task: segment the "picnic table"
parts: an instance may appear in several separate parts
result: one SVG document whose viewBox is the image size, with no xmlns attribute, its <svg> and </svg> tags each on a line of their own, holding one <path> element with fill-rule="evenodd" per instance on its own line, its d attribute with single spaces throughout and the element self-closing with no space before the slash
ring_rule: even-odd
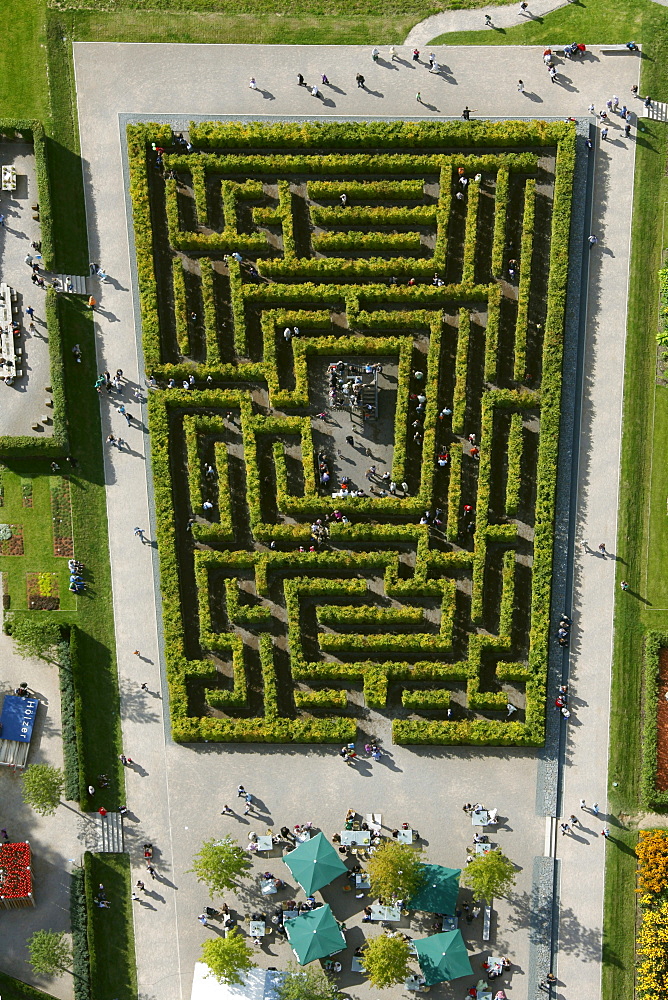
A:
<svg viewBox="0 0 668 1000">
<path fill-rule="evenodd" d="M 488 824 L 489 816 L 488 811 L 483 809 L 477 812 L 474 811 L 471 815 L 472 826 L 485 826 Z"/>
<path fill-rule="evenodd" d="M 266 925 L 264 921 L 252 920 L 250 922 L 250 935 L 255 938 L 263 937 L 266 933 Z"/>
<path fill-rule="evenodd" d="M 413 829 L 400 829 L 397 834 L 395 838 L 399 843 L 409 844 L 413 843 Z"/>
<path fill-rule="evenodd" d="M 458 927 L 458 920 L 456 916 L 444 916 L 442 922 L 442 931 L 444 932 L 456 930 Z"/>
<path fill-rule="evenodd" d="M 491 974 L 495 975 L 499 975 L 503 973 L 504 969 L 503 963 L 501 959 L 490 955 L 487 959 L 487 977 Z"/>
<path fill-rule="evenodd" d="M 257 850 L 262 851 L 271 851 L 273 847 L 273 841 L 271 836 L 264 835 L 258 836 L 256 841 L 257 845 Z"/>
<path fill-rule="evenodd" d="M 476 843 L 474 846 L 476 855 L 484 855 L 488 853 L 492 850 L 491 844 L 487 843 Z"/>
<path fill-rule="evenodd" d="M 366 970 L 362 964 L 359 957 L 353 955 L 351 966 L 351 972 L 365 974 Z"/>
<path fill-rule="evenodd" d="M 0 323 L 12 323 L 13 311 L 12 300 L 14 296 L 12 288 L 5 283 L 0 283 Z"/>
<path fill-rule="evenodd" d="M 361 889 L 370 889 L 370 877 L 367 872 L 360 874 L 355 874 L 355 882 L 356 888 Z"/>
<path fill-rule="evenodd" d="M 273 894 L 277 893 L 277 890 L 274 879 L 266 879 L 262 878 L 260 882 L 261 887 L 261 891 L 263 895 Z"/>
<path fill-rule="evenodd" d="M 369 846 L 371 841 L 370 832 L 362 830 L 343 830 L 340 835 L 341 837 L 341 846 Z"/>
<path fill-rule="evenodd" d="M 401 917 L 401 910 L 399 906 L 390 906 L 376 903 L 371 905 L 371 921 L 399 921 Z"/>
<path fill-rule="evenodd" d="M 302 843 L 307 841 L 311 838 L 311 834 L 309 830 L 302 831 L 304 832 L 294 834 L 297 842 Z"/>
<path fill-rule="evenodd" d="M 1 182 L 2 190 L 16 190 L 16 168 L 12 165 L 2 165 Z"/>
</svg>

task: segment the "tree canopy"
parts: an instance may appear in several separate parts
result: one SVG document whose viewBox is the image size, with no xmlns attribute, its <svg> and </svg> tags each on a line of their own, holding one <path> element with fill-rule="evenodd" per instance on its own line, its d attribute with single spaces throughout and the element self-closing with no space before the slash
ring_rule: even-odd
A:
<svg viewBox="0 0 668 1000">
<path fill-rule="evenodd" d="M 410 973 L 409 965 L 410 953 L 408 941 L 398 937 L 391 937 L 384 934 L 368 939 L 361 960 L 371 984 L 376 988 L 383 989 L 399 983 L 403 983 Z"/>
<path fill-rule="evenodd" d="M 63 933 L 38 929 L 28 940 L 29 960 L 35 974 L 41 976 L 48 976 L 61 975 L 71 963 L 72 959 L 71 951 Z"/>
<path fill-rule="evenodd" d="M 45 816 L 55 814 L 64 790 L 64 774 L 62 770 L 46 764 L 33 764 L 28 767 L 22 777 L 22 793 L 24 801 L 38 813 Z"/>
<path fill-rule="evenodd" d="M 410 900 L 424 883 L 425 875 L 420 852 L 409 845 L 400 843 L 393 839 L 387 839 L 381 843 L 370 858 L 367 867 L 370 878 L 372 893 L 385 898 Z"/>
<path fill-rule="evenodd" d="M 211 969 L 210 973 L 220 984 L 239 984 L 243 982 L 243 975 L 256 965 L 252 960 L 253 952 L 236 928 L 231 928 L 225 938 L 221 937 L 206 940 L 202 945 L 201 960 Z"/>
<path fill-rule="evenodd" d="M 461 883 L 472 888 L 475 898 L 485 900 L 489 903 L 493 898 L 503 897 L 515 884 L 515 865 L 497 849 L 475 857 L 462 872 Z"/>
<path fill-rule="evenodd" d="M 227 836 L 221 839 L 204 841 L 200 850 L 193 858 L 193 867 L 187 871 L 195 874 L 198 881 L 203 882 L 209 889 L 211 897 L 235 886 L 238 877 L 246 872 L 250 866 L 249 858 L 245 850 L 231 837 Z"/>
<path fill-rule="evenodd" d="M 337 1000 L 339 993 L 339 988 L 323 969 L 314 964 L 303 968 L 298 967 L 292 964 L 284 980 L 276 988 L 278 1000 Z"/>
<path fill-rule="evenodd" d="M 8 629 L 14 642 L 16 653 L 25 658 L 37 657 L 48 661 L 52 659 L 53 650 L 63 639 L 61 628 L 58 624 L 46 621 L 42 621 L 33 614 L 28 616 L 12 616 Z"/>
</svg>

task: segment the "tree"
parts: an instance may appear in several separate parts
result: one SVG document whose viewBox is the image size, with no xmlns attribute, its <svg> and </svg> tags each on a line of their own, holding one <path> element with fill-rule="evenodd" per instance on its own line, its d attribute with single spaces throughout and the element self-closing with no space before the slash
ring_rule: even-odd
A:
<svg viewBox="0 0 668 1000">
<path fill-rule="evenodd" d="M 202 961 L 210 968 L 210 975 L 214 976 L 220 984 L 243 984 L 243 974 L 255 967 L 252 957 L 253 953 L 243 937 L 239 935 L 236 927 L 229 930 L 227 937 L 210 939 L 203 942 L 201 955 Z"/>
<path fill-rule="evenodd" d="M 248 856 L 233 838 L 227 836 L 219 840 L 213 840 L 204 841 L 200 850 L 193 858 L 193 868 L 187 871 L 195 874 L 198 881 L 202 882 L 208 886 L 211 898 L 235 886 L 237 877 L 244 873 L 250 866 Z"/>
<path fill-rule="evenodd" d="M 275 990 L 278 1000 L 337 1000 L 340 990 L 323 969 L 315 965 L 300 968 L 292 964 L 283 981 L 275 987 Z"/>
<path fill-rule="evenodd" d="M 9 623 L 8 631 L 11 635 L 14 642 L 16 653 L 25 658 L 31 658 L 36 657 L 52 662 L 53 649 L 63 640 L 61 628 L 55 623 L 40 621 L 35 615 L 25 616 L 18 616 L 14 615 Z"/>
<path fill-rule="evenodd" d="M 515 884 L 515 865 L 497 849 L 481 855 L 477 855 L 467 866 L 462 873 L 461 882 L 465 885 L 470 886 L 476 899 L 483 899 L 489 902 L 494 898 L 504 896 Z"/>
<path fill-rule="evenodd" d="M 22 793 L 24 801 L 38 813 L 45 816 L 54 814 L 57 808 L 64 790 L 64 774 L 62 770 L 46 764 L 33 764 L 28 767 L 22 776 Z"/>
<path fill-rule="evenodd" d="M 381 989 L 403 982 L 410 973 L 409 965 L 410 953 L 408 941 L 398 937 L 389 937 L 385 934 L 368 939 L 363 953 L 362 962 L 371 984 L 375 987 Z"/>
<path fill-rule="evenodd" d="M 403 844 L 391 839 L 383 841 L 370 858 L 367 867 L 370 878 L 372 893 L 381 897 L 410 900 L 417 892 L 425 880 L 425 875 L 420 853 L 408 844 Z"/>
<path fill-rule="evenodd" d="M 71 963 L 72 957 L 70 948 L 63 933 L 44 930 L 38 930 L 28 939 L 27 944 L 29 952 L 29 961 L 36 975 L 47 976 L 62 975 L 65 970 Z"/>
</svg>

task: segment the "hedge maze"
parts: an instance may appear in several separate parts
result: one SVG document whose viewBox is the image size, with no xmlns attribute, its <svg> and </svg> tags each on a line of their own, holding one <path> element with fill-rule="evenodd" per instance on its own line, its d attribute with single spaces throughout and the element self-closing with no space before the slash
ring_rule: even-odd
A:
<svg viewBox="0 0 668 1000">
<path fill-rule="evenodd" d="M 128 149 L 146 368 L 157 384 L 150 396 L 150 424 L 172 728 L 179 741 L 341 742 L 353 738 L 360 718 L 391 716 L 395 743 L 540 745 L 543 741 L 565 294 L 575 136 L 569 123 L 191 123 L 188 149 L 163 125 L 129 125 Z M 381 363 L 378 420 L 361 409 L 327 408 L 328 367 L 341 361 L 354 372 Z M 314 545 L 312 525 L 331 515 L 326 543 Z M 326 487 L 321 481 L 321 461 L 333 475 Z M 352 489 L 339 489 L 345 471 Z"/>
</svg>

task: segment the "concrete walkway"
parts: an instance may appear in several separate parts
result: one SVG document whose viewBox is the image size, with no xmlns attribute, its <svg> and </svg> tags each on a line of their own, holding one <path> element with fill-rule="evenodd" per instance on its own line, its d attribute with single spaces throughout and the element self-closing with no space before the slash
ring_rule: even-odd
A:
<svg viewBox="0 0 668 1000">
<path fill-rule="evenodd" d="M 518 3 L 503 6 L 493 5 L 480 8 L 460 10 L 447 10 L 431 16 L 414 26 L 405 40 L 405 45 L 418 46 L 427 45 L 431 39 L 450 32 L 504 29 L 533 20 L 537 20 L 555 10 L 568 4 L 572 0 L 530 0 L 528 10 L 521 11 Z M 491 19 L 491 25 L 485 21 L 488 15 Z"/>
<path fill-rule="evenodd" d="M 103 398 L 103 432 L 123 435 L 129 447 L 106 454 L 111 560 L 125 750 L 141 766 L 126 775 L 131 816 L 126 839 L 134 863 L 140 865 L 140 844 L 145 837 L 157 844 L 161 881 L 135 915 L 140 996 L 174 1000 L 188 994 L 199 943 L 209 932 L 195 921 L 206 895 L 186 871 L 202 837 L 233 831 L 245 841 L 244 816 L 220 817 L 225 802 L 235 808 L 234 787 L 241 781 L 260 799 L 256 830 L 311 819 L 331 835 L 349 804 L 363 812 L 382 811 L 391 825 L 408 818 L 420 827 L 431 859 L 459 865 L 471 832 L 459 804 L 498 789 L 510 821 L 498 835 L 498 844 L 522 867 L 514 900 L 499 903 L 492 951 L 509 954 L 517 972 L 511 994 L 533 997 L 541 970 L 531 966 L 529 940 L 537 934 L 531 906 L 533 860 L 543 854 L 545 818 L 536 807 L 536 758 L 529 752 L 393 748 L 389 765 L 353 773 L 330 750 L 262 747 L 174 746 L 166 735 L 154 578 L 154 549 L 133 536 L 134 526 L 149 528 L 147 441 L 143 425 L 127 428 L 115 405 Z M 497 48 L 494 80 L 479 72 L 488 49 L 447 49 L 438 60 L 448 64 L 447 75 L 435 76 L 401 49 L 398 60 L 372 63 L 367 47 L 196 46 L 77 43 L 74 48 L 91 254 L 114 279 L 100 290 L 96 321 L 99 369 L 121 367 L 132 386 L 140 382 L 142 369 L 137 347 L 130 252 L 124 224 L 126 207 L 117 114 L 294 116 L 298 115 L 415 116 L 415 89 L 422 92 L 421 116 L 459 114 L 465 103 L 492 116 L 565 116 L 585 113 L 591 100 L 601 107 L 611 94 L 628 95 L 638 76 L 639 60 L 632 55 L 610 60 L 594 48 L 588 60 L 564 66 L 558 85 L 551 85 L 542 62 L 542 48 Z M 579 518 L 594 544 L 615 539 L 621 393 L 634 144 L 622 138 L 616 118 L 608 142 L 595 153 L 598 175 L 596 231 L 602 240 L 592 256 Z M 576 812 L 580 797 L 605 803 L 614 562 L 591 554 L 579 567 L 576 596 L 583 620 L 596 624 L 574 644 L 572 693 L 575 704 L 568 739 L 565 809 Z M 559 837 L 558 854 L 563 859 L 561 945 L 556 965 L 561 984 L 591 998 L 599 997 L 603 883 L 605 845 L 596 824 L 586 841 Z M 338 88 L 321 105 L 295 84 L 298 70 L 313 81 L 325 70 Z M 289 954 L 283 945 L 258 952 L 260 965 L 285 965 Z M 377 992 L 358 982 L 345 987 L 355 997 L 372 1000 Z M 474 929 L 468 931 L 476 972 L 482 953 Z M 258 92 L 238 84 L 252 73 L 258 78 Z M 458 983 L 438 996 L 460 997 L 462 982 Z M 358 69 L 366 74 L 367 90 L 354 86 Z M 136 417 L 140 414 L 128 391 L 123 400 Z M 521 75 L 526 93 L 515 89 Z M 284 871 L 274 859 L 269 868 Z"/>
</svg>

